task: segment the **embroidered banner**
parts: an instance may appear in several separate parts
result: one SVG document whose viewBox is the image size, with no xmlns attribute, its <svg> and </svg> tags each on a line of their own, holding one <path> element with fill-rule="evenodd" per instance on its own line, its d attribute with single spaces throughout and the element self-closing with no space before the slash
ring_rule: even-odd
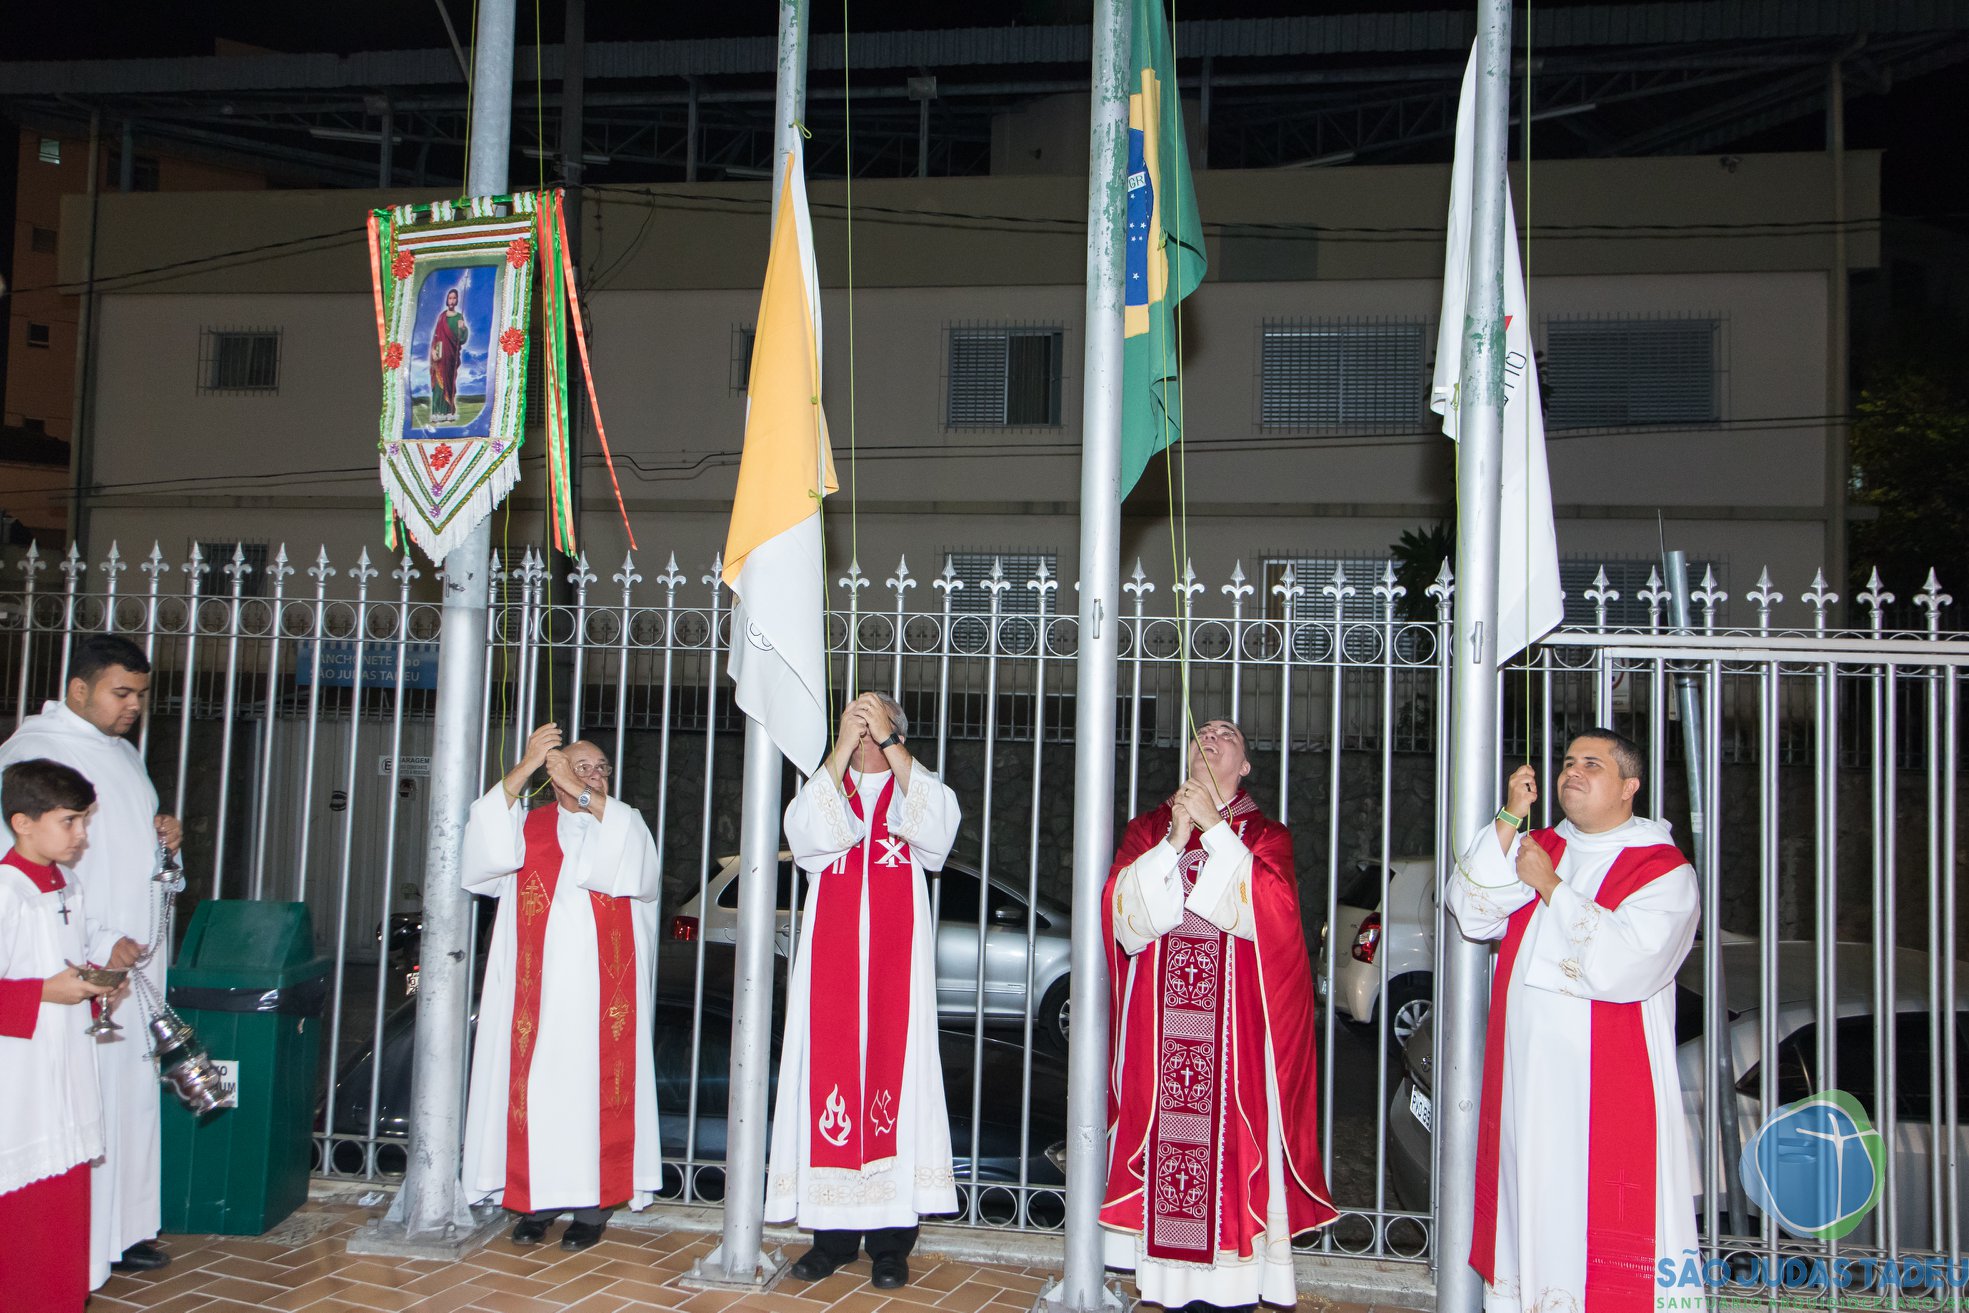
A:
<svg viewBox="0 0 1969 1313">
<path fill-rule="evenodd" d="M 377 212 L 373 252 L 382 342 L 381 472 L 389 505 L 427 555 L 439 561 L 503 500 L 520 478 L 519 449 L 524 441 L 537 197 L 525 194 L 502 199 L 515 213 L 510 217 L 491 216 L 491 198 Z"/>
</svg>

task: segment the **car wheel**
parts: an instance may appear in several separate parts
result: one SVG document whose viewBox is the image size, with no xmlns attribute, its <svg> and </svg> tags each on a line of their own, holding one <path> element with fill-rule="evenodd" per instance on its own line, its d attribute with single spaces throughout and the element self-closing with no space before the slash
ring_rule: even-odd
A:
<svg viewBox="0 0 1969 1313">
<path fill-rule="evenodd" d="M 1424 976 L 1398 982 L 1391 986 L 1389 991 L 1392 1010 L 1390 1017 L 1391 1037 L 1395 1044 L 1403 1046 L 1414 1033 L 1431 1015 L 1433 1003 L 1428 977 Z"/>
<path fill-rule="evenodd" d="M 1049 988 L 1043 998 L 1040 1010 L 1035 1019 L 1035 1030 L 1046 1047 L 1059 1054 L 1067 1053 L 1071 1001 L 1070 978 L 1062 977 Z"/>
</svg>

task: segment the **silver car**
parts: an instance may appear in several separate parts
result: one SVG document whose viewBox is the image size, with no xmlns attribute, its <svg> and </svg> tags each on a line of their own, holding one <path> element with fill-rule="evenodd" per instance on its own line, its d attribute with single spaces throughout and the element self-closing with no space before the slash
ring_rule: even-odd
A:
<svg viewBox="0 0 1969 1313">
<path fill-rule="evenodd" d="M 1070 925 L 1068 911 L 1042 898 L 1029 907 L 1025 892 L 995 878 L 988 882 L 983 933 L 985 961 L 982 1007 L 979 1000 L 978 962 L 981 879 L 975 868 L 955 857 L 929 879 L 937 914 L 936 963 L 939 1015 L 944 1022 L 970 1022 L 981 1010 L 988 1024 L 1013 1027 L 1022 1023 L 1035 998 L 1034 1035 L 1042 1045 L 1064 1054 L 1069 1018 Z M 671 919 L 668 937 L 677 941 L 735 942 L 738 899 L 738 856 L 723 857 L 708 884 L 708 912 L 702 899 L 694 895 Z M 790 957 L 793 931 L 792 905 L 795 871 L 789 851 L 779 853 L 775 950 Z M 800 900 L 805 900 L 809 877 L 800 872 Z M 1034 925 L 1029 956 L 1027 934 L 1029 914 Z"/>
</svg>

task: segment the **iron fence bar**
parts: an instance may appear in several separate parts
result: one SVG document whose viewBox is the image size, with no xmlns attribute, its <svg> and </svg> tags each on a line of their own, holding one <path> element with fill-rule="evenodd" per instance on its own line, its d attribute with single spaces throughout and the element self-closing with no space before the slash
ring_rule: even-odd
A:
<svg viewBox="0 0 1969 1313">
<path fill-rule="evenodd" d="M 40 559 L 38 544 L 30 540 L 28 549 L 19 565 L 24 577 L 22 611 L 23 619 L 21 659 L 16 698 L 15 729 L 19 729 L 28 713 L 34 627 L 34 608 L 36 576 L 47 567 Z"/>
<path fill-rule="evenodd" d="M 118 577 L 127 567 L 121 558 L 117 542 L 113 540 L 104 561 L 97 567 L 105 573 L 105 580 L 102 633 L 117 634 L 116 608 Z"/>
<path fill-rule="evenodd" d="M 1780 877 L 1778 763 L 1780 701 L 1782 670 L 1780 662 L 1767 662 L 1761 673 L 1760 721 L 1759 896 L 1759 938 L 1760 988 L 1758 1022 L 1761 1052 L 1768 1055 L 1777 1053 L 1777 998 L 1778 884 Z M 1776 1109 L 1776 1063 L 1769 1060 L 1759 1063 L 1759 1125 L 1763 1124 Z M 1777 1223 L 1769 1210 L 1760 1210 L 1764 1257 L 1775 1271 L 1778 1253 Z"/>
<path fill-rule="evenodd" d="M 284 582 L 293 572 L 283 542 L 265 575 L 273 584 L 266 692 L 260 750 L 261 762 L 260 780 L 255 810 L 251 897 L 258 899 L 265 896 L 265 862 L 272 793 L 272 772 L 280 683 L 280 649 L 285 607 Z"/>
<path fill-rule="evenodd" d="M 981 1218 L 982 1184 L 980 1169 L 984 1019 L 992 839 L 993 788 L 997 733 L 997 696 L 1001 645 L 1002 595 L 1011 586 L 1002 569 L 1002 558 L 994 558 L 992 572 L 980 585 L 989 595 L 989 613 L 986 655 L 986 693 L 984 701 L 984 763 L 975 974 L 975 1017 L 973 1033 L 973 1082 L 971 1108 L 970 1186 L 966 1217 L 975 1226 Z"/>
<path fill-rule="evenodd" d="M 229 806 L 236 702 L 242 590 L 245 577 L 252 568 L 246 564 L 242 546 L 236 543 L 233 561 L 224 569 L 231 581 L 228 611 L 227 651 L 221 716 L 219 784 L 213 860 L 213 898 L 223 898 L 225 860 L 229 844 L 227 829 Z"/>
<path fill-rule="evenodd" d="M 938 771 L 948 780 L 950 770 L 949 742 L 950 724 L 950 690 L 953 649 L 953 597 L 966 586 L 955 570 L 953 557 L 947 555 L 943 573 L 932 581 L 932 587 L 942 593 L 938 646 L 939 660 L 937 709 L 937 729 Z M 932 924 L 941 926 L 941 897 L 944 882 L 940 879 L 933 883 L 930 893 Z M 991 765 L 987 759 L 985 770 L 989 775 Z"/>
<path fill-rule="evenodd" d="M 1398 583 L 1391 560 L 1373 591 L 1383 604 L 1382 714 L 1380 743 L 1379 906 L 1382 916 L 1377 992 L 1379 1020 L 1376 1031 L 1375 1158 L 1374 1189 L 1375 1250 L 1384 1252 L 1387 1246 L 1387 1212 L 1388 1047 L 1395 1020 L 1394 1000 L 1390 993 L 1390 969 L 1396 913 L 1390 899 L 1391 871 L 1391 827 L 1393 762 L 1395 605 L 1406 590 Z M 1328 961 L 1337 967 L 1341 945 L 1333 941 Z M 1329 1007 L 1333 1007 L 1333 988 L 1329 985 Z M 1331 800 L 1337 811 L 1338 796 Z"/>
<path fill-rule="evenodd" d="M 76 543 L 71 541 L 67 555 L 57 568 L 65 575 L 64 598 L 64 620 L 59 658 L 56 671 L 57 688 L 66 691 L 63 679 L 70 666 L 73 636 L 77 626 L 76 601 L 78 577 L 86 572 L 87 566 L 82 560 Z"/>
<path fill-rule="evenodd" d="M 152 552 L 139 567 L 148 577 L 143 646 L 146 659 L 153 667 L 153 684 L 157 679 L 156 668 L 158 664 L 156 646 L 158 629 L 160 576 L 170 568 L 163 561 L 160 545 L 154 540 Z M 148 749 L 150 736 L 153 701 L 147 698 L 139 721 L 138 752 L 140 760 L 148 761 Z"/>
<path fill-rule="evenodd" d="M 583 739 L 586 659 L 588 640 L 588 587 L 600 578 L 591 571 L 584 551 L 577 556 L 575 569 L 566 576 L 567 581 L 575 585 L 576 595 L 570 697 L 568 716 L 570 740 Z M 613 759 L 620 769 L 620 755 Z M 550 631 L 546 638 L 551 643 L 553 639 Z"/>
<path fill-rule="evenodd" d="M 182 819 L 185 814 L 189 756 L 194 718 L 195 675 L 199 627 L 199 594 L 203 576 L 207 570 L 198 545 L 194 543 L 185 569 L 188 579 L 186 619 L 185 657 L 180 698 L 180 724 L 173 815 Z"/>
<path fill-rule="evenodd" d="M 324 545 L 319 549 L 317 561 L 307 572 L 315 581 L 314 620 L 311 649 L 311 672 L 297 852 L 297 900 L 306 901 L 310 868 L 310 852 L 321 697 L 321 668 L 328 610 L 326 595 L 327 580 L 337 572 L 330 566 Z"/>
<path fill-rule="evenodd" d="M 1015 1203 L 1018 1222 L 1024 1226 L 1030 1218 L 1029 1169 L 1032 1111 L 1034 1017 L 1039 1001 L 1034 996 L 1035 987 L 1040 823 L 1042 814 L 1047 656 L 1050 643 L 1050 599 L 1059 586 L 1041 557 L 1034 576 L 1025 586 L 1037 594 L 1038 625 L 1033 682 L 1035 713 L 1032 760 L 1031 827 L 1028 856 L 1027 905 L 1025 955 L 1025 1001 L 1022 1039 L 1018 1191 Z M 981 1098 L 983 1078 L 982 1063 L 973 1068 L 973 1084 Z M 977 1004 L 978 1016 L 983 1017 L 985 1001 L 981 990 Z"/>
<path fill-rule="evenodd" d="M 1332 601 L 1333 630 L 1331 655 L 1330 714 L 1328 753 L 1328 861 L 1325 921 L 1329 942 L 1329 971 L 1338 965 L 1341 946 L 1337 943 L 1341 780 L 1343 732 L 1345 634 L 1344 625 L 1345 599 L 1356 592 L 1346 581 L 1343 566 L 1336 564 L 1331 582 L 1321 586 L 1321 594 Z M 1328 999 L 1320 1065 L 1320 1122 L 1322 1162 L 1333 1162 L 1333 1130 L 1337 1114 L 1334 1087 L 1337 1000 Z M 1327 1252 L 1333 1252 L 1333 1234 L 1331 1226 L 1321 1233 L 1321 1247 Z"/>
<path fill-rule="evenodd" d="M 1291 697 L 1294 644 L 1294 605 L 1306 589 L 1297 582 L 1293 566 L 1288 562 L 1284 568 L 1279 582 L 1273 585 L 1272 591 L 1281 600 L 1280 700 L 1278 820 L 1281 825 L 1289 824 L 1290 782 L 1290 762 L 1292 738 L 1292 708 Z M 1391 636 L 1388 651 L 1391 669 L 1393 648 Z"/>
<path fill-rule="evenodd" d="M 361 704 L 365 650 L 368 631 L 368 583 L 377 576 L 364 547 L 349 576 L 357 585 L 347 760 L 344 773 L 344 812 L 336 925 L 336 947 L 328 1048 L 331 1064 L 339 1063 L 348 960 L 349 907 L 356 810 L 356 784 L 362 723 Z M 323 1122 L 332 1142 L 339 1082 L 330 1079 L 325 1100 Z"/>
<path fill-rule="evenodd" d="M 1943 950 L 1941 954 L 1944 997 L 1952 1004 L 1957 995 L 1957 867 L 1960 698 L 1959 673 L 1953 668 L 1942 670 L 1944 696 L 1943 719 L 1947 730 L 1943 739 L 1944 766 L 1941 845 L 1943 877 L 1941 881 Z M 1959 1106 L 1961 1094 L 1959 1060 L 1961 1045 L 1959 1041 L 1943 1045 L 1944 1089 L 1942 1103 L 1947 1133 L 1939 1140 L 1947 1188 L 1947 1254 L 1951 1272 L 1958 1270 L 1962 1259 L 1962 1217 Z M 1952 1302 L 1959 1310 L 1964 1299 L 1959 1286 L 1952 1291 Z M 1959 1033 L 1962 1019 L 1951 1015 Z"/>
<path fill-rule="evenodd" d="M 1127 816 L 1131 818 L 1140 813 L 1139 794 L 1143 665 L 1146 634 L 1144 616 L 1145 594 L 1154 591 L 1155 585 L 1147 580 L 1138 555 L 1130 581 L 1122 584 L 1122 590 L 1133 595 L 1133 642 L 1131 647 L 1132 691 L 1130 701 Z"/>
<path fill-rule="evenodd" d="M 1232 615 L 1231 621 L 1229 719 L 1235 724 L 1241 723 L 1241 684 L 1244 632 L 1244 600 L 1254 592 L 1253 586 L 1246 583 L 1240 560 L 1235 563 L 1230 583 L 1220 586 L 1220 590 L 1231 599 Z"/>
<path fill-rule="evenodd" d="M 1882 1211 L 1888 1257 L 1898 1263 L 1900 1252 L 1899 1166 L 1895 1149 L 1898 1144 L 1898 998 L 1896 953 L 1899 939 L 1897 881 L 1898 776 L 1896 756 L 1898 709 L 1896 666 L 1890 662 L 1877 671 L 1875 689 L 1882 703 L 1878 734 L 1882 743 L 1875 759 L 1880 778 L 1880 805 L 1874 823 L 1880 842 L 1881 865 L 1877 877 L 1879 916 L 1876 922 L 1876 958 L 1881 1005 L 1875 1015 L 1884 1019 L 1876 1028 L 1876 1085 L 1882 1143 L 1888 1149 L 1883 1155 Z M 1890 1307 L 1899 1307 L 1898 1285 L 1889 1291 Z"/>
<path fill-rule="evenodd" d="M 722 553 L 715 554 L 710 573 L 701 578 L 711 588 L 707 640 L 708 673 L 706 686 L 704 782 L 702 800 L 698 903 L 707 914 L 710 909 L 709 882 L 712 853 L 712 820 L 714 804 L 717 717 L 720 591 L 722 586 Z M 703 1036 L 703 1009 L 706 939 L 700 926 L 694 972 L 689 1096 L 687 1104 L 685 1153 L 682 1198 L 688 1203 L 696 1196 L 697 1182 L 696 1138 Z M 674 629 L 666 634 L 666 643 L 674 642 Z"/>
<path fill-rule="evenodd" d="M 390 784 L 386 792 L 382 832 L 382 906 L 378 907 L 378 940 L 376 944 L 376 1016 L 370 1039 L 370 1111 L 367 1130 L 372 1160 L 376 1154 L 376 1125 L 382 1113 L 382 1026 L 385 1003 L 390 993 L 390 911 L 396 879 L 396 824 L 404 803 L 404 666 L 410 655 L 410 586 L 421 573 L 410 562 L 410 551 L 405 550 L 403 563 L 389 573 L 396 582 L 396 682 L 390 703 Z M 354 799 L 350 798 L 350 811 L 354 811 Z"/>
</svg>

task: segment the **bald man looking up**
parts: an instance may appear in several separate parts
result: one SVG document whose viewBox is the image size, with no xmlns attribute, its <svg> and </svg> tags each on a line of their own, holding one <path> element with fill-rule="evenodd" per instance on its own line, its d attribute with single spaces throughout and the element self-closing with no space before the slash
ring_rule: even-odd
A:
<svg viewBox="0 0 1969 1313">
<path fill-rule="evenodd" d="M 519 764 L 471 808 L 463 846 L 464 888 L 499 899 L 481 998 L 466 1122 L 463 1180 L 472 1199 L 491 1198 L 519 1216 L 510 1240 L 517 1245 L 538 1245 L 561 1213 L 574 1213 L 560 1243 L 564 1250 L 586 1249 L 600 1240 L 610 1210 L 623 1204 L 640 1211 L 662 1185 L 651 1031 L 660 878 L 657 854 L 649 829 L 637 810 L 608 795 L 611 766 L 599 746 L 581 740 L 563 747 L 560 727 L 550 723 L 533 731 Z M 544 769 L 544 804 L 529 811 L 527 785 Z"/>
</svg>

